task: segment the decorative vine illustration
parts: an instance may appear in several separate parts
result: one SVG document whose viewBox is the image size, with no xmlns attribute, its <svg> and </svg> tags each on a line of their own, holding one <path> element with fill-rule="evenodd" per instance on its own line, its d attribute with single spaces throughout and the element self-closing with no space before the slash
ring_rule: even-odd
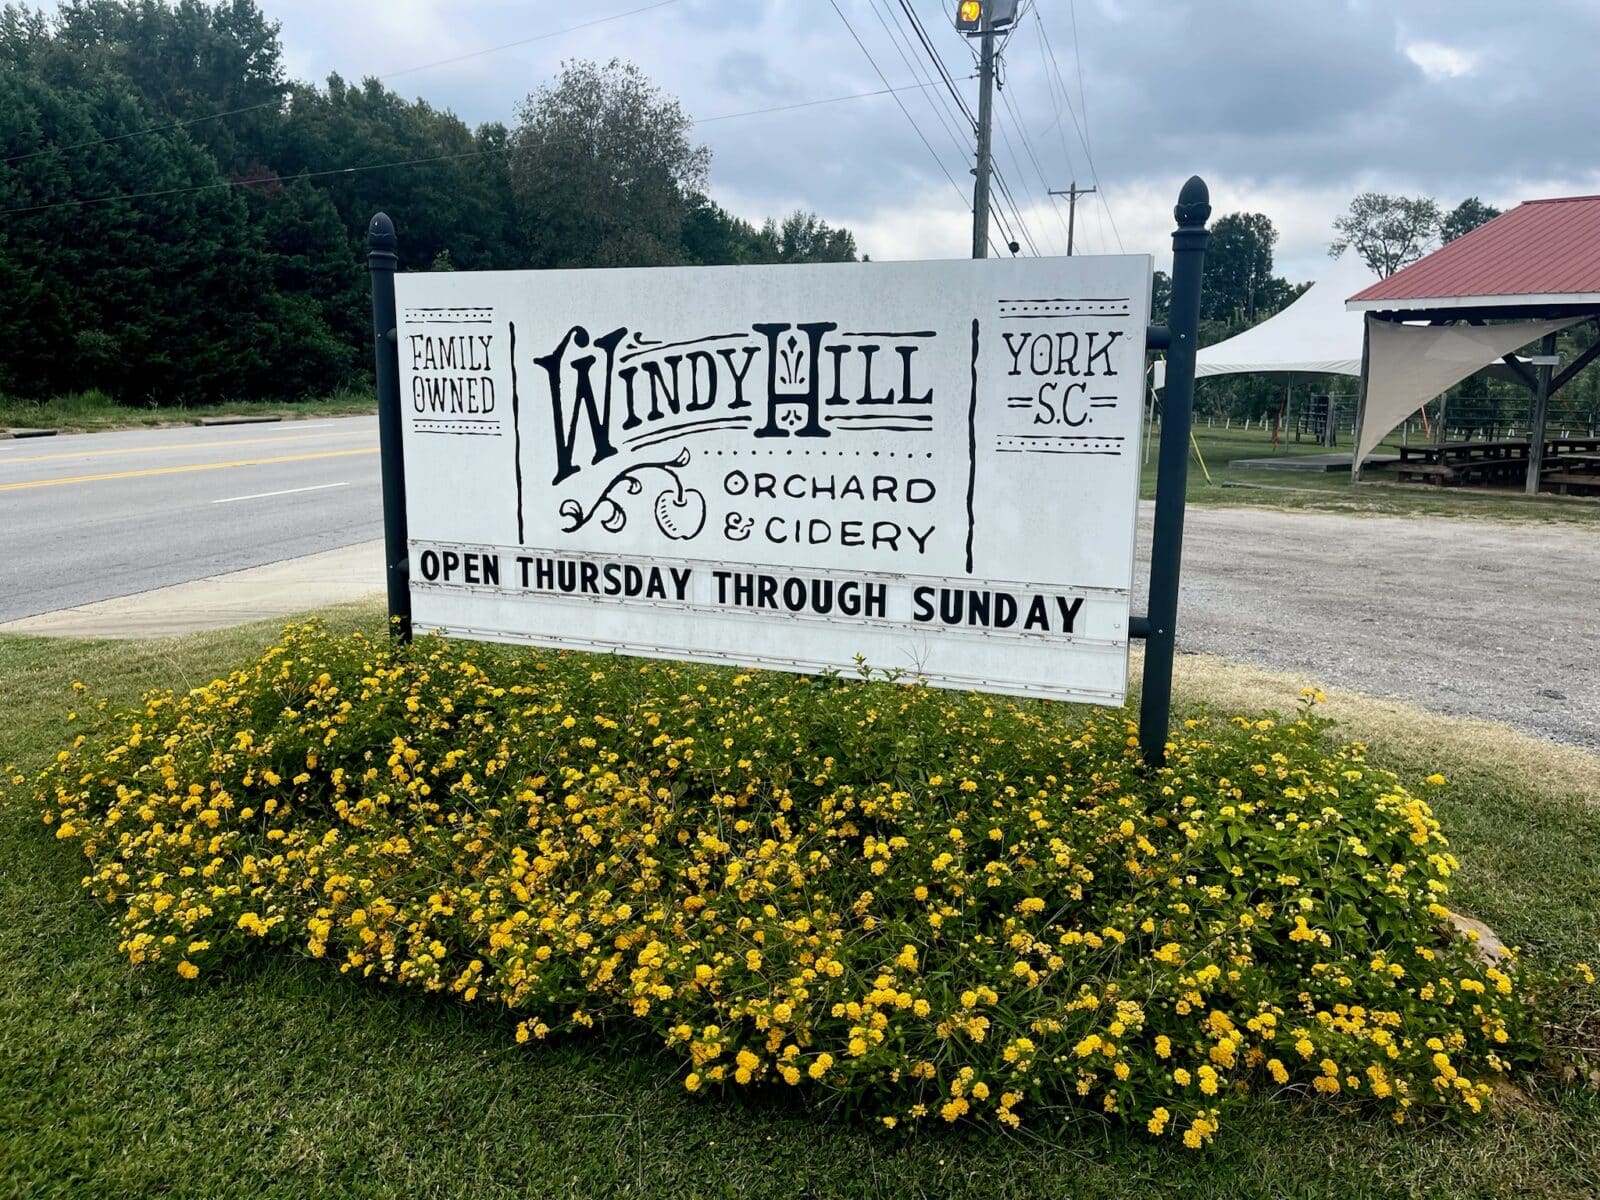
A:
<svg viewBox="0 0 1600 1200">
<path fill-rule="evenodd" d="M 576 532 L 598 518 L 600 527 L 611 533 L 620 532 L 627 524 L 627 513 L 612 493 L 620 486 L 627 495 L 636 496 L 643 492 L 645 486 L 639 475 L 652 470 L 662 471 L 672 480 L 671 486 L 657 493 L 651 510 L 658 527 L 666 537 L 676 540 L 690 540 L 700 533 L 705 523 L 707 510 L 704 495 L 697 489 L 685 487 L 678 472 L 690 462 L 690 452 L 685 449 L 670 461 L 638 463 L 619 473 L 604 487 L 587 512 L 577 500 L 569 498 L 561 502 L 558 512 L 568 520 L 563 532 Z"/>
</svg>

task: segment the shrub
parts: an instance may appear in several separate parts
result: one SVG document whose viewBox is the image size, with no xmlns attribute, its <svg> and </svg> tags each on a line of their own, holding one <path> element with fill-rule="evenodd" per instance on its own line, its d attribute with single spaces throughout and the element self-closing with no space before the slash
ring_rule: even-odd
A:
<svg viewBox="0 0 1600 1200">
<path fill-rule="evenodd" d="M 359 975 L 512 1012 L 519 1042 L 587 1028 L 646 1031 L 680 1058 L 689 1091 L 788 1086 L 868 1112 L 887 1125 L 976 1117 L 1014 1126 L 1086 1110 L 1200 1147 L 1229 1107 L 1254 1090 L 1382 1107 L 1396 1119 L 1481 1110 L 1495 1077 L 1536 1052 L 1536 1025 L 1514 965 L 1487 967 L 1443 923 L 1452 856 L 1427 804 L 1353 745 L 1334 747 L 1310 698 L 1293 715 L 1184 723 L 1164 771 L 1144 772 L 1126 715 L 887 684 L 420 640 L 408 649 L 294 626 L 253 665 L 185 694 L 158 693 L 65 750 L 37 783 L 45 820 L 88 857 L 87 889 L 116 910 L 127 958 L 191 977 L 265 945 L 292 948 Z"/>
</svg>

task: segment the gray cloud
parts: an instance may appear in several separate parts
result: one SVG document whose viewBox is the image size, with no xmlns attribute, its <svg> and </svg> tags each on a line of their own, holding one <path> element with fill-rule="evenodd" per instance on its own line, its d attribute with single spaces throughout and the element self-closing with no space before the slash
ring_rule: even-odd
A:
<svg viewBox="0 0 1600 1200">
<path fill-rule="evenodd" d="M 1501 202 L 1595 185 L 1597 165 L 1589 123 L 1600 102 L 1592 49 L 1600 40 L 1600 6 L 1589 0 L 1546 0 L 1537 7 L 1494 0 L 1208 0 L 1038 0 L 1004 51 L 1006 96 L 1021 116 L 1021 131 L 1001 103 L 1000 164 L 1043 247 L 1063 241 L 1043 186 L 1091 181 L 1085 139 L 1127 248 L 1159 252 L 1175 186 L 1198 169 L 1236 206 L 1260 207 L 1286 231 L 1279 259 L 1314 275 L 1330 221 L 1352 194 L 1367 188 L 1435 194 L 1447 204 L 1473 193 Z M 827 0 L 680 0 L 644 14 L 394 80 L 396 88 L 452 109 L 469 122 L 511 119 L 517 103 L 570 57 L 631 58 L 699 118 L 880 89 L 884 85 Z M 963 240 L 950 234 L 970 186 L 967 129 L 945 132 L 937 92 L 898 94 L 943 163 L 941 169 L 889 95 L 705 124 L 698 132 L 713 150 L 712 186 L 753 218 L 803 205 L 929 254 L 960 254 Z M 497 0 L 345 0 L 261 0 L 281 24 L 293 71 L 317 79 L 333 68 L 352 77 L 444 58 L 635 7 L 644 0 L 560 8 Z M 840 0 L 840 6 L 891 85 L 916 81 L 890 31 L 906 36 L 897 0 Z M 970 52 L 950 25 L 951 0 L 912 0 L 965 96 L 974 98 Z M 1115 246 L 1104 211 L 1097 203 L 1079 214 L 1090 249 Z M 1052 82 L 1058 65 L 1073 109 L 1061 108 Z M 1039 17 L 1056 52 L 1055 67 L 1043 49 Z"/>
</svg>

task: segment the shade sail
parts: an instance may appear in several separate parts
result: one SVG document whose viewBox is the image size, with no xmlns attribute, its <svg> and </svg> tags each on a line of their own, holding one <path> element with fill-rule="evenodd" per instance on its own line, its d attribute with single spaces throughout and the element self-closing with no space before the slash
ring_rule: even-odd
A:
<svg viewBox="0 0 1600 1200">
<path fill-rule="evenodd" d="M 1362 346 L 1361 316 L 1345 310 L 1346 298 L 1375 282 L 1378 276 L 1354 253 L 1347 253 L 1331 266 L 1328 272 L 1289 306 L 1257 325 L 1229 339 L 1201 349 L 1196 356 L 1196 377 L 1262 372 L 1284 372 L 1359 375 Z M 1165 362 L 1155 364 L 1154 387 L 1164 386 Z"/>
<path fill-rule="evenodd" d="M 1509 322 L 1490 325 L 1407 325 L 1368 317 L 1370 351 L 1365 406 L 1356 461 L 1360 462 L 1406 417 L 1454 384 L 1502 358 L 1507 353 L 1584 318 Z"/>
</svg>

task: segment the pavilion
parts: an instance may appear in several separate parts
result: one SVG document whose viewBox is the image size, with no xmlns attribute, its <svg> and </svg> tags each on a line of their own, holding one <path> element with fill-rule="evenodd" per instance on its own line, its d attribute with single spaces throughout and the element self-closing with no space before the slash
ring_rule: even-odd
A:
<svg viewBox="0 0 1600 1200">
<path fill-rule="evenodd" d="M 1600 441 L 1570 438 L 1551 444 L 1545 435 L 1550 398 L 1600 355 L 1600 340 L 1557 371 L 1556 333 L 1580 322 L 1593 320 L 1600 331 L 1600 195 L 1528 201 L 1349 298 L 1345 308 L 1365 316 L 1353 480 L 1359 481 L 1363 461 L 1391 430 L 1417 409 L 1455 383 L 1492 364 L 1501 363 L 1534 394 L 1529 439 L 1474 445 L 1452 460 L 1447 446 L 1432 460 L 1413 463 L 1410 475 L 1442 482 L 1519 481 L 1534 495 L 1542 484 L 1600 490 Z M 1514 352 L 1536 341 L 1541 344 L 1531 367 Z M 1586 472 L 1594 472 L 1594 488 L 1584 487 Z"/>
</svg>

